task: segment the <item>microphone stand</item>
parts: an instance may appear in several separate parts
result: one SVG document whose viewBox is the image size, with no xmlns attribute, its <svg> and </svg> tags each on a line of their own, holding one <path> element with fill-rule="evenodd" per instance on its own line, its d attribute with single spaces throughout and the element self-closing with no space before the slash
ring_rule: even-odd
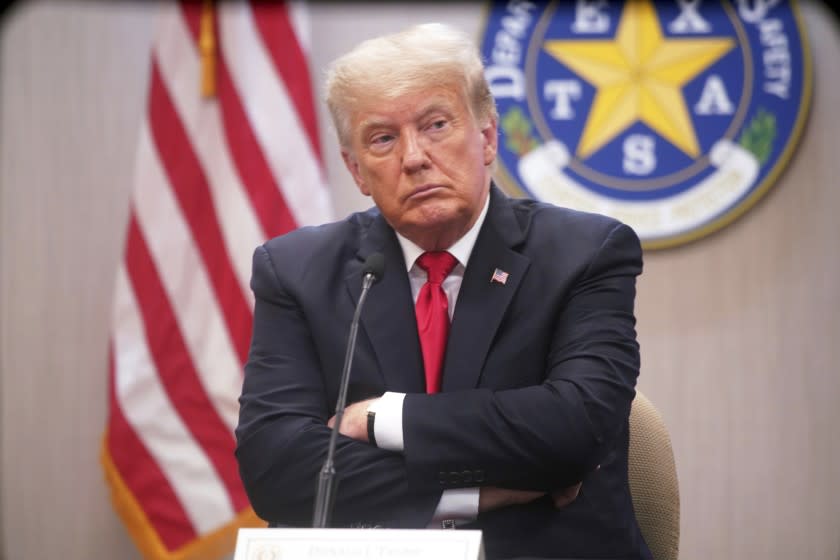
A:
<svg viewBox="0 0 840 560">
<path fill-rule="evenodd" d="M 377 279 L 376 273 L 368 270 L 363 277 L 361 294 L 352 319 L 340 384 L 340 388 L 336 408 L 334 428 L 331 432 L 326 459 L 319 475 L 313 519 L 313 528 L 325 528 L 329 525 L 337 484 L 335 477 L 334 458 L 338 436 L 346 404 L 350 373 L 361 310 L 370 288 Z"/>
</svg>

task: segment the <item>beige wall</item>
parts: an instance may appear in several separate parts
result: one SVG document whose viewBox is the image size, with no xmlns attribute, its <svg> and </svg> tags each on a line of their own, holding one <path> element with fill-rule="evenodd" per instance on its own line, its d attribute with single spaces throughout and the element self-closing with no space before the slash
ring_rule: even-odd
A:
<svg viewBox="0 0 840 560">
<path fill-rule="evenodd" d="M 683 502 L 682 559 L 839 560 L 840 548 L 840 413 L 836 412 L 840 394 L 840 220 L 833 215 L 840 210 L 840 155 L 835 142 L 839 132 L 840 30 L 822 5 L 805 1 L 803 9 L 812 41 L 816 69 L 812 116 L 791 165 L 766 197 L 740 220 L 711 237 L 677 249 L 649 253 L 639 286 L 638 315 L 644 365 L 640 386 L 660 408 L 673 434 Z M 7 15 L 0 29 L 0 469 L 0 557 L 15 560 L 27 558 L 138 558 L 109 505 L 97 458 L 99 439 L 105 420 L 106 340 L 114 268 L 120 254 L 137 131 L 144 103 L 147 55 L 154 19 L 145 2 L 28 2 Z M 483 9 L 477 4 L 353 5 L 354 23 L 340 4 L 316 3 L 312 8 L 313 66 L 317 70 L 349 45 L 373 33 L 431 19 L 447 20 L 478 34 Z M 325 126 L 322 130 L 328 169 L 339 215 L 367 205 L 341 167 L 337 149 Z"/>
</svg>

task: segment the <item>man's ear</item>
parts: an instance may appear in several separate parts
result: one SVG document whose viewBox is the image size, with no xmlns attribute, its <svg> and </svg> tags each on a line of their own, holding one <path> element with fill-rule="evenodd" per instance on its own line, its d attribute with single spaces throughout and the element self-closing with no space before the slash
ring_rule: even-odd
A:
<svg viewBox="0 0 840 560">
<path fill-rule="evenodd" d="M 484 139 L 484 163 L 486 167 L 491 164 L 496 160 L 498 141 L 497 122 L 495 117 L 489 117 L 481 130 L 481 133 Z"/>
<path fill-rule="evenodd" d="M 361 193 L 366 196 L 370 196 L 370 191 L 366 186 L 359 169 L 359 165 L 355 157 L 346 150 L 342 148 L 341 153 L 342 157 L 345 164 L 352 176 Z"/>
</svg>

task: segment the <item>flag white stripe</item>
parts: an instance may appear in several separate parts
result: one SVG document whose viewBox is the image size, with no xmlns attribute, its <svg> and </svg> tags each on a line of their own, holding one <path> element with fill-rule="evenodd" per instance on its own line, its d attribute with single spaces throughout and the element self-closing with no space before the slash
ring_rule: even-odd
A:
<svg viewBox="0 0 840 560">
<path fill-rule="evenodd" d="M 175 315 L 197 373 L 218 414 L 232 432 L 236 425 L 239 409 L 237 399 L 241 386 L 241 368 L 219 306 L 214 296 L 206 268 L 196 248 L 181 211 L 170 188 L 151 138 L 148 123 L 144 122 L 140 132 L 135 184 L 142 185 L 142 189 L 135 189 L 133 199 L 136 215 Z"/>
<path fill-rule="evenodd" d="M 195 44 L 177 5 L 166 21 L 156 46 L 156 53 L 161 75 L 207 179 L 213 203 L 228 254 L 246 300 L 252 309 L 254 296 L 250 288 L 251 258 L 254 248 L 265 242 L 267 235 L 263 230 L 232 160 L 225 137 L 218 99 L 204 100 L 196 93 L 200 91 L 200 64 Z"/>
<path fill-rule="evenodd" d="M 249 5 L 245 3 L 229 2 L 219 4 L 219 22 L 222 51 L 251 126 L 291 212 L 298 224 L 319 224 L 333 215 L 319 160 L 313 151 L 306 132 L 284 85 L 277 73 L 256 28 Z"/>
<path fill-rule="evenodd" d="M 234 515 L 228 493 L 202 449 L 195 441 L 175 411 L 160 381 L 146 342 L 142 318 L 125 268 L 121 265 L 118 271 L 114 311 L 115 389 L 118 406 L 170 483 L 192 524 L 199 533 L 211 531 L 229 521 Z"/>
<path fill-rule="evenodd" d="M 298 44 L 305 55 L 309 57 L 311 45 L 310 21 L 306 2 L 295 0 L 286 4 L 287 9 L 291 23 L 296 35 Z"/>
</svg>

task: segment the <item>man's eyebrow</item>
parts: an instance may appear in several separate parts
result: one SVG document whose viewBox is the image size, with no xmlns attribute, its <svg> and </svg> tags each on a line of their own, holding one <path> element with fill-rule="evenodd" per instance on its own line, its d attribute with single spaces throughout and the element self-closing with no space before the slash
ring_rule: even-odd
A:
<svg viewBox="0 0 840 560">
<path fill-rule="evenodd" d="M 448 113 L 452 111 L 451 110 L 446 102 L 440 101 L 434 101 L 426 107 L 421 110 L 418 114 L 418 119 L 422 119 L 428 116 L 429 114 L 437 112 L 444 112 Z"/>
<path fill-rule="evenodd" d="M 376 128 L 386 128 L 393 125 L 393 119 L 386 117 L 371 116 L 360 123 L 359 129 L 362 134 Z M 421 120 L 436 112 L 444 112 L 448 114 L 451 110 L 446 102 L 442 100 L 434 100 L 428 106 L 421 108 L 414 118 L 414 120 Z"/>
<path fill-rule="evenodd" d="M 380 118 L 372 117 L 374 118 L 365 119 L 360 125 L 359 129 L 364 132 L 374 128 L 385 127 L 391 125 L 393 121 L 390 119 L 384 118 Z"/>
</svg>

